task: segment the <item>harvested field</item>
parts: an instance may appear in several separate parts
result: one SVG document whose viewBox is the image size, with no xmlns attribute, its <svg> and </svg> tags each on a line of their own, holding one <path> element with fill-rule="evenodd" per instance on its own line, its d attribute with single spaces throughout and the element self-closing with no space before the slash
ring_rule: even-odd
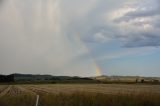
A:
<svg viewBox="0 0 160 106">
<path fill-rule="evenodd" d="M 6 85 L 0 85 L 0 93 L 4 91 L 8 86 Z"/>
<path fill-rule="evenodd" d="M 160 85 L 134 85 L 110 84 L 47 84 L 45 85 L 7 85 L 9 86 L 0 85 L 0 106 L 35 106 L 36 98 L 37 95 L 41 96 L 40 97 L 38 106 L 107 106 L 159 106 L 160 104 L 159 97 L 160 99 Z"/>
<path fill-rule="evenodd" d="M 7 96 L 14 96 L 20 95 L 24 95 L 28 94 L 26 95 L 30 94 L 34 94 L 34 93 L 22 87 L 14 85 L 11 85 L 4 87 L 2 92 L 1 90 L 0 97 Z"/>
<path fill-rule="evenodd" d="M 128 85 L 123 84 L 125 85 L 119 84 L 56 84 L 54 85 L 23 85 L 23 87 L 34 92 L 38 91 L 46 93 L 65 93 L 80 92 L 78 91 L 83 92 L 92 92 L 108 94 L 113 94 L 122 93 L 126 94 L 131 93 L 143 93 L 141 92 L 146 93 L 146 92 L 155 93 L 160 93 L 160 85 L 138 85 L 134 84 Z"/>
</svg>

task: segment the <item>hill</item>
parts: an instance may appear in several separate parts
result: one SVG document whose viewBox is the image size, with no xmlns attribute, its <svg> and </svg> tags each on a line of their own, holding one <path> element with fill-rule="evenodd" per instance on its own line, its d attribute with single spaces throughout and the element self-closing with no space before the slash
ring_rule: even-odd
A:
<svg viewBox="0 0 160 106">
<path fill-rule="evenodd" d="M 16 74 L 6 75 L 0 75 L 0 82 L 6 82 L 23 83 L 149 83 L 156 84 L 154 83 L 159 84 L 160 82 L 160 77 L 148 77 L 132 76 L 105 76 L 105 75 L 93 77 L 86 77 L 70 76 L 59 76 L 47 75 L 43 75 L 35 74 L 37 75 L 31 74 L 24 74 L 14 73 Z"/>
</svg>

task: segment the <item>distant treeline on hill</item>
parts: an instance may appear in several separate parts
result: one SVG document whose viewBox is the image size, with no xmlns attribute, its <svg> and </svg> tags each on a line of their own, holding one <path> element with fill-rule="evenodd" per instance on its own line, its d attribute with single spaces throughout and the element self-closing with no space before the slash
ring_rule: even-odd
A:
<svg viewBox="0 0 160 106">
<path fill-rule="evenodd" d="M 1 84 L 3 82 L 7 82 L 22 83 L 97 83 L 98 81 L 88 77 L 84 77 L 72 76 L 73 77 L 69 76 L 59 76 L 45 75 L 41 75 L 25 74 L 19 74 L 15 73 L 17 74 L 5 75 L 0 75 L 0 80 Z"/>
<path fill-rule="evenodd" d="M 25 74 L 21 74 L 15 73 L 17 74 L 5 75 L 0 75 L 0 83 L 4 83 L 13 82 L 16 84 L 16 83 L 20 84 L 19 83 L 31 84 L 29 83 L 102 83 L 106 84 L 113 83 L 147 83 L 156 84 L 160 84 L 160 77 L 147 77 L 131 76 L 104 76 L 90 77 L 86 77 L 70 76 L 59 76 L 45 75 L 41 75 Z"/>
<path fill-rule="evenodd" d="M 14 82 L 14 75 L 13 74 L 11 75 L 0 75 L 0 82 Z"/>
</svg>

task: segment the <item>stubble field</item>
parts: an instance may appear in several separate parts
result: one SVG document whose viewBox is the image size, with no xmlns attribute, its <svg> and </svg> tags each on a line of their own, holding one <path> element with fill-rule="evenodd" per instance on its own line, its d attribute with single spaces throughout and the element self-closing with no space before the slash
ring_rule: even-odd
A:
<svg viewBox="0 0 160 106">
<path fill-rule="evenodd" d="M 38 106 L 160 106 L 160 85 L 150 85 L 130 84 L 123 84 L 125 85 L 119 84 L 45 84 L 41 85 L 0 85 L 0 106 L 35 106 L 36 104 L 37 95 L 39 95 L 39 97 Z"/>
</svg>

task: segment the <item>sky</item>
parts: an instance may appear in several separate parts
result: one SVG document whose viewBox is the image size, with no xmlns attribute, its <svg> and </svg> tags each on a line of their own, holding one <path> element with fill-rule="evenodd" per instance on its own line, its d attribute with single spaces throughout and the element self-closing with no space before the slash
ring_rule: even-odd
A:
<svg viewBox="0 0 160 106">
<path fill-rule="evenodd" d="M 87 0 L 0 0 L 0 74 L 22 73 L 27 74 L 42 74 L 78 76 L 88 76 L 111 75 L 134 76 L 155 76 L 160 77 L 160 4 L 160 0 Z"/>
</svg>

